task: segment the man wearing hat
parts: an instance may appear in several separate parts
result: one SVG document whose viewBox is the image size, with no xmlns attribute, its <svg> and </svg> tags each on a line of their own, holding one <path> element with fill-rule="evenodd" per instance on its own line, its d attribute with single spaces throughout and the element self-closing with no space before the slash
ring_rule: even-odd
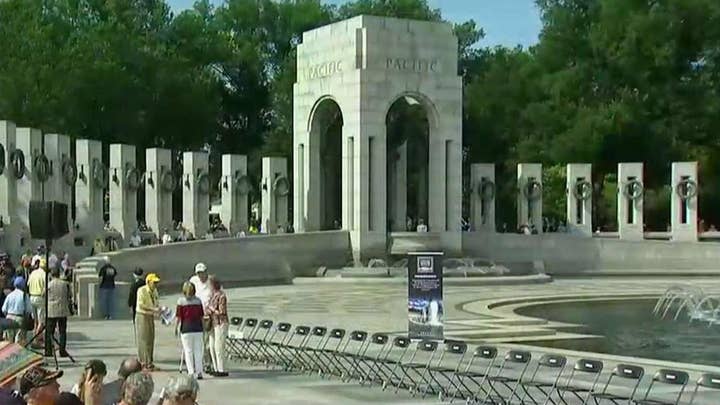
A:
<svg viewBox="0 0 720 405">
<path fill-rule="evenodd" d="M 35 366 L 24 373 L 20 380 L 20 393 L 25 399 L 28 405 L 53 405 L 54 401 L 59 395 L 59 386 L 57 379 L 61 378 L 63 374 L 62 370 L 52 372 L 41 367 Z"/>
<path fill-rule="evenodd" d="M 14 289 L 6 298 L 2 306 L 2 312 L 5 316 L 7 324 L 2 329 L 8 329 L 6 339 L 18 343 L 24 343 L 25 333 L 23 322 L 23 318 L 27 315 L 33 315 L 33 309 L 29 298 L 25 293 L 25 281 L 23 277 L 16 277 L 13 282 Z M 12 335 L 14 330 L 14 336 Z"/>
<path fill-rule="evenodd" d="M 154 321 L 155 315 L 160 313 L 162 309 L 159 305 L 159 298 L 157 288 L 157 284 L 161 279 L 154 273 L 149 273 L 145 279 L 145 285 L 139 288 L 137 292 L 136 314 L 135 319 L 138 353 L 138 357 L 144 369 L 152 371 L 156 369 L 153 363 L 155 332 L 155 328 Z"/>
<path fill-rule="evenodd" d="M 200 262 L 195 265 L 195 274 L 190 278 L 189 282 L 193 284 L 196 291 L 195 295 L 199 298 L 203 305 L 204 313 L 206 314 L 203 318 L 203 364 L 205 364 L 205 372 L 210 372 L 210 365 L 212 364 L 209 346 L 209 334 L 212 329 L 211 320 L 208 310 L 208 306 L 212 293 L 211 283 L 208 278 L 207 267 L 204 263 Z"/>
<path fill-rule="evenodd" d="M 133 323 L 135 322 L 137 295 L 139 288 L 145 285 L 145 280 L 143 276 L 144 272 L 142 268 L 137 267 L 133 272 L 133 282 L 130 288 L 128 300 L 128 306 L 132 313 L 132 317 Z"/>
</svg>

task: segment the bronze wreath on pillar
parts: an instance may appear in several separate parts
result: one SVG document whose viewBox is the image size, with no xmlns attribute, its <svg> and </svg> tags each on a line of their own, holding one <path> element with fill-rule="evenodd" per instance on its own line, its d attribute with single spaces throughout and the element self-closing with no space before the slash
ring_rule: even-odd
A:
<svg viewBox="0 0 720 405">
<path fill-rule="evenodd" d="M 125 185 L 128 190 L 135 191 L 139 189 L 140 185 L 140 173 L 138 169 L 129 163 L 126 163 L 125 174 L 124 172 L 125 178 Z"/>
<path fill-rule="evenodd" d="M 236 188 L 236 192 L 240 195 L 245 195 L 249 194 L 251 188 L 251 184 L 248 176 L 238 172 L 234 177 L 235 186 Z"/>
<path fill-rule="evenodd" d="M 643 183 L 636 179 L 632 179 L 625 184 L 622 189 L 622 192 L 625 197 L 633 201 L 637 201 L 637 200 L 641 199 L 644 193 L 644 188 Z"/>
<path fill-rule="evenodd" d="M 482 201 L 492 201 L 495 197 L 496 191 L 496 187 L 494 182 L 486 178 L 485 178 L 480 181 L 478 188 L 478 193 Z"/>
<path fill-rule="evenodd" d="M 205 195 L 209 194 L 210 183 L 208 174 L 204 172 L 198 173 L 195 185 L 199 194 Z"/>
<path fill-rule="evenodd" d="M 20 180 L 24 176 L 26 172 L 25 161 L 25 156 L 22 150 L 16 149 L 11 152 L 9 156 L 10 160 L 10 164 L 12 169 L 11 171 L 15 178 Z"/>
<path fill-rule="evenodd" d="M 104 189 L 108 187 L 109 179 L 109 171 L 107 167 L 105 167 L 99 159 L 95 158 L 92 162 L 91 175 L 93 184 L 100 189 Z"/>
<path fill-rule="evenodd" d="M 161 176 L 160 174 L 159 185 L 163 192 L 170 193 L 174 192 L 177 188 L 178 182 L 176 178 L 170 170 L 163 169 Z"/>
<path fill-rule="evenodd" d="M 539 200 L 542 196 L 543 187 L 541 183 L 535 179 L 529 179 L 525 185 L 522 189 L 523 194 L 528 200 L 533 201 Z"/>
<path fill-rule="evenodd" d="M 34 157 L 33 162 L 33 171 L 36 177 L 39 181 L 43 183 L 47 181 L 51 174 L 51 168 L 49 159 L 44 154 L 40 153 Z"/>
<path fill-rule="evenodd" d="M 676 189 L 676 194 L 684 201 L 689 200 L 693 198 L 697 195 L 698 191 L 698 185 L 694 180 L 690 179 L 683 179 L 677 184 Z"/>
<path fill-rule="evenodd" d="M 280 197 L 289 195 L 289 182 L 285 176 L 278 176 L 273 183 L 273 187 L 275 195 Z"/>
<path fill-rule="evenodd" d="M 69 186 L 73 186 L 77 179 L 78 173 L 76 164 L 72 160 L 65 156 L 62 159 L 62 163 L 61 167 L 62 175 L 64 182 Z"/>
<path fill-rule="evenodd" d="M 572 191 L 573 195 L 577 200 L 581 201 L 585 201 L 589 200 L 592 196 L 593 189 L 591 183 L 584 179 L 576 181 L 573 187 Z"/>
</svg>

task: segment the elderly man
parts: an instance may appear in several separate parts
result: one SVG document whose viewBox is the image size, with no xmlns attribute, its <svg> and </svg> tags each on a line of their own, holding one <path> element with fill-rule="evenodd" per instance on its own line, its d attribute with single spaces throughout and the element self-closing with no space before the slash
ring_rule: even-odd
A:
<svg viewBox="0 0 720 405">
<path fill-rule="evenodd" d="M 122 388 L 124 383 L 130 375 L 142 371 L 142 366 L 139 360 L 133 356 L 124 360 L 121 364 L 117 373 L 118 377 L 117 379 L 104 385 L 102 391 L 102 405 L 114 405 L 120 402 L 122 395 Z"/>
<path fill-rule="evenodd" d="M 135 322 L 136 309 L 137 299 L 137 293 L 140 287 L 145 286 L 145 280 L 143 276 L 144 270 L 138 267 L 133 272 L 133 282 L 130 288 L 128 299 L 128 306 L 131 310 L 133 323 Z"/>
<path fill-rule="evenodd" d="M 121 401 L 116 405 L 147 405 L 152 397 L 154 386 L 153 380 L 150 374 L 140 372 L 129 375 L 123 385 L 122 390 Z"/>
<path fill-rule="evenodd" d="M 159 305 L 159 300 L 157 288 L 157 284 L 161 279 L 154 273 L 149 273 L 145 279 L 146 285 L 139 288 L 137 295 L 136 316 L 135 320 L 136 328 L 138 353 L 138 357 L 144 368 L 149 371 L 155 370 L 154 359 L 154 351 L 155 329 L 154 321 L 155 315 L 160 313 L 162 309 Z"/>
<path fill-rule="evenodd" d="M 29 298 L 25 293 L 25 280 L 21 277 L 16 277 L 13 283 L 14 289 L 6 298 L 2 306 L 2 313 L 5 315 L 6 323 L 2 328 L 7 330 L 6 335 L 6 339 L 18 343 L 24 343 L 25 337 L 24 323 L 23 320 L 25 316 L 32 316 L 33 312 L 32 306 Z"/>
<path fill-rule="evenodd" d="M 28 405 L 52 405 L 59 394 L 59 385 L 57 381 L 63 375 L 63 371 L 58 371 L 52 372 L 41 367 L 37 366 L 30 369 L 24 373 L 20 381 L 20 393 L 25 399 Z"/>
<path fill-rule="evenodd" d="M 177 376 L 171 377 L 167 384 L 161 393 L 161 400 L 160 405 L 192 405 L 196 404 L 197 397 L 199 389 L 199 385 L 196 379 L 190 375 L 184 374 Z"/>
<path fill-rule="evenodd" d="M 59 349 L 60 357 L 68 357 L 69 355 L 66 350 L 67 334 L 67 318 L 72 315 L 71 311 L 72 293 L 71 288 L 69 283 L 61 278 L 61 270 L 58 266 L 51 270 L 52 280 L 49 282 L 47 290 L 48 298 L 48 327 L 51 334 L 54 334 L 57 328 L 59 335 Z"/>
<path fill-rule="evenodd" d="M 46 264 L 44 259 L 40 259 L 37 267 L 30 274 L 27 282 L 30 299 L 33 309 L 33 317 L 35 320 L 35 327 L 34 332 L 36 335 L 40 331 L 44 321 L 45 306 L 44 297 L 46 286 Z"/>
</svg>

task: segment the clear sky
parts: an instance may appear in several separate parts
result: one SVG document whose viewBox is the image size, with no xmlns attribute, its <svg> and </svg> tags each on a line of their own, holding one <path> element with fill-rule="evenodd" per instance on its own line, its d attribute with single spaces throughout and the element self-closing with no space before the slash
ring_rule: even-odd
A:
<svg viewBox="0 0 720 405">
<path fill-rule="evenodd" d="M 444 17 L 454 22 L 460 22 L 470 19 L 474 19 L 478 25 L 485 30 L 486 37 L 479 45 L 486 46 L 504 45 L 510 47 L 520 44 L 526 47 L 536 43 L 541 28 L 541 24 L 538 10 L 533 0 L 429 0 L 433 8 L 440 8 Z M 192 6 L 195 0 L 167 0 L 174 10 L 178 11 Z M 325 0 L 329 3 L 340 4 L 347 0 Z M 220 0 L 213 0 L 214 3 L 220 3 Z"/>
</svg>

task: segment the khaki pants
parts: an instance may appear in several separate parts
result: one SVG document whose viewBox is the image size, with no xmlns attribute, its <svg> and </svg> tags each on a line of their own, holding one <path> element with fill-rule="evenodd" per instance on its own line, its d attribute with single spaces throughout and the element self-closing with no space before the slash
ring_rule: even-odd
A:
<svg viewBox="0 0 720 405">
<path fill-rule="evenodd" d="M 155 331 L 154 317 L 155 316 L 137 313 L 135 320 L 136 334 L 137 340 L 138 358 L 144 367 L 153 366 Z"/>
<path fill-rule="evenodd" d="M 213 327 L 211 318 L 207 317 L 203 317 L 203 338 L 202 342 L 203 348 L 203 363 L 205 366 L 205 368 L 209 368 L 213 364 L 212 360 L 211 351 L 211 343 L 210 336 L 212 332 Z"/>
<path fill-rule="evenodd" d="M 210 344 L 209 344 L 211 351 L 212 362 L 214 370 L 218 372 L 225 372 L 224 362 L 225 350 L 225 344 L 228 333 L 228 323 L 222 323 L 224 324 L 214 326 L 210 338 Z"/>
</svg>

